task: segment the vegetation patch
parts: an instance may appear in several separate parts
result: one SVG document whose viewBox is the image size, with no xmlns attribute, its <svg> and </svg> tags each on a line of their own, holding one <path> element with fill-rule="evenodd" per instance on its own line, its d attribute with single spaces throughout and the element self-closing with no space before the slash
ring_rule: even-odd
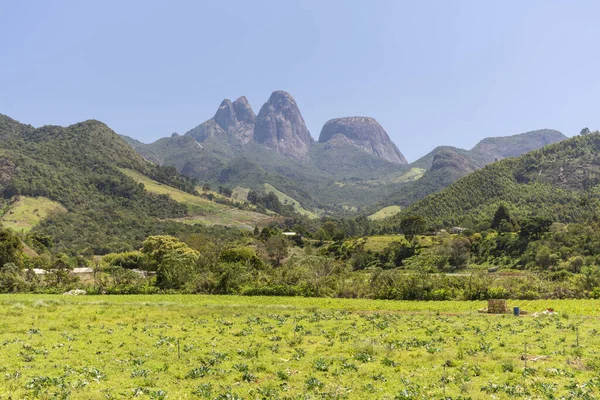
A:
<svg viewBox="0 0 600 400">
<path fill-rule="evenodd" d="M 304 209 L 300 204 L 300 203 L 291 197 L 280 191 L 273 186 L 267 183 L 264 184 L 265 192 L 272 192 L 279 198 L 280 202 L 286 205 L 292 205 L 297 213 L 310 218 L 316 218 L 318 215 L 311 211 Z"/>
<path fill-rule="evenodd" d="M 384 207 L 375 213 L 370 215 L 368 218 L 371 220 L 381 220 L 395 215 L 401 211 L 401 207 L 396 205 L 392 206 Z"/>
<path fill-rule="evenodd" d="M 0 300 L 4 313 L 0 334 L 1 396 L 17 398 L 50 398 L 95 399 L 106 398 L 203 399 L 306 398 L 307 394 L 316 398 L 357 399 L 418 399 L 441 398 L 463 399 L 516 398 L 597 398 L 600 394 L 596 348 L 600 347 L 599 322 L 593 317 L 596 307 L 593 301 L 538 301 L 517 303 L 532 312 L 554 307 L 555 314 L 520 317 L 478 314 L 475 310 L 483 306 L 483 302 L 401 302 L 358 300 L 257 297 L 169 295 L 159 296 L 96 296 L 2 295 Z"/>
<path fill-rule="evenodd" d="M 1 218 L 2 225 L 19 232 L 23 231 L 27 232 L 45 218 L 52 212 L 66 212 L 66 209 L 59 203 L 44 197 L 35 197 L 17 196 L 9 206 L 7 210 Z"/>
<path fill-rule="evenodd" d="M 147 191 L 158 194 L 166 194 L 176 201 L 187 205 L 191 214 L 200 214 L 221 211 L 229 207 L 216 203 L 204 198 L 187 193 L 175 188 L 151 179 L 139 172 L 128 169 L 121 169 L 122 172 L 139 183 L 142 183 Z"/>
</svg>

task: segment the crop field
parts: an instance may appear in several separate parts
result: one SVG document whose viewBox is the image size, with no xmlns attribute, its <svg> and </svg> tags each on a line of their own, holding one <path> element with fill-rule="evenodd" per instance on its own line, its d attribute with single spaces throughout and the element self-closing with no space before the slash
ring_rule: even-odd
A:
<svg viewBox="0 0 600 400">
<path fill-rule="evenodd" d="M 487 399 L 592 399 L 600 397 L 600 322 L 596 315 L 600 302 L 592 300 L 521 301 L 515 304 L 528 311 L 526 316 L 478 314 L 477 309 L 484 307 L 484 302 L 401 302 L 360 300 L 178 295 L 150 296 L 92 296 L 2 295 L 0 331 L 0 398 L 126 399 L 130 398 L 157 399 Z M 552 315 L 532 315 L 549 307 L 557 311 Z"/>
</svg>

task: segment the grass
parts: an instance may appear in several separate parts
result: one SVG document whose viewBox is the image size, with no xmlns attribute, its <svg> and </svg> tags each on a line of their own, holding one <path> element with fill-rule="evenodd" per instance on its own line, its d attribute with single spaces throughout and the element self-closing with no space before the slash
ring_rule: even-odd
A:
<svg viewBox="0 0 600 400">
<path fill-rule="evenodd" d="M 17 231 L 22 231 L 27 232 L 35 226 L 52 212 L 66 212 L 66 210 L 61 204 L 44 197 L 31 197 L 19 196 L 9 207 L 1 219 L 2 225 Z"/>
<path fill-rule="evenodd" d="M 201 216 L 202 217 L 195 216 L 173 219 L 173 220 L 187 224 L 193 225 L 196 224 L 201 224 L 209 226 L 216 225 L 230 226 L 235 227 L 249 229 L 254 229 L 255 226 L 259 226 L 263 227 L 276 218 L 277 217 L 269 217 L 263 214 L 235 208 L 228 208 L 221 211 Z"/>
<path fill-rule="evenodd" d="M 396 205 L 392 206 L 385 207 L 373 214 L 368 217 L 371 220 L 381 220 L 391 216 L 395 215 L 401 211 L 401 207 Z"/>
<path fill-rule="evenodd" d="M 280 191 L 273 186 L 265 182 L 264 186 L 266 193 L 273 192 L 277 196 L 281 203 L 288 204 L 293 206 L 295 211 L 302 215 L 306 216 L 310 218 L 317 218 L 318 216 L 317 214 L 311 211 L 304 209 L 300 204 L 300 203 L 291 197 Z"/>
<path fill-rule="evenodd" d="M 177 295 L 167 296 L 101 296 L 1 295 L 0 301 L 3 317 L 0 323 L 0 398 L 50 398 L 95 399 L 127 398 L 226 399 L 328 398 L 345 399 L 427 399 L 596 398 L 600 395 L 598 373 L 600 369 L 600 323 L 595 315 L 600 302 L 592 300 L 536 301 L 513 303 L 531 312 L 553 307 L 559 314 L 541 317 L 478 314 L 474 311 L 485 306 L 483 302 L 405 302 L 335 299 Z"/>
<path fill-rule="evenodd" d="M 169 195 L 175 201 L 186 204 L 189 208 L 190 212 L 194 214 L 198 214 L 211 213 L 221 211 L 228 207 L 200 197 L 184 192 L 180 190 L 153 180 L 139 172 L 127 169 L 121 169 L 122 172 L 139 183 L 144 184 L 145 189 L 152 193 Z"/>
<path fill-rule="evenodd" d="M 382 235 L 370 236 L 366 238 L 366 242 L 364 246 L 364 250 L 370 250 L 376 252 L 381 252 L 393 242 L 396 242 L 404 240 L 404 235 L 399 234 L 395 235 Z M 431 246 L 435 238 L 436 237 L 430 236 L 418 236 L 419 244 L 420 246 L 427 247 Z"/>
<path fill-rule="evenodd" d="M 241 187 L 238 186 L 233 189 L 232 194 L 232 198 L 235 200 L 243 202 L 247 201 L 247 198 L 250 191 L 250 189 Z"/>
<path fill-rule="evenodd" d="M 126 169 L 121 169 L 121 171 L 136 181 L 144 184 L 145 189 L 152 193 L 168 195 L 176 201 L 187 205 L 191 217 L 173 219 L 177 221 L 189 224 L 195 224 L 233 226 L 237 227 L 250 229 L 264 221 L 270 220 L 269 216 L 251 211 L 238 209 L 224 204 L 220 204 L 198 196 L 195 196 L 151 179 L 144 175 L 132 170 Z"/>
</svg>

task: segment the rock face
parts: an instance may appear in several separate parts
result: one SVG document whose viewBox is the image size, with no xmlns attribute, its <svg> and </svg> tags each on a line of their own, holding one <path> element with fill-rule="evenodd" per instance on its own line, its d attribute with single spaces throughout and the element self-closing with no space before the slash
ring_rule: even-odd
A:
<svg viewBox="0 0 600 400">
<path fill-rule="evenodd" d="M 543 129 L 515 135 L 503 137 L 493 137 L 484 139 L 477 144 L 470 152 L 473 158 L 483 164 L 488 164 L 501 159 L 509 157 L 517 157 L 530 151 L 538 149 L 544 146 L 564 140 L 567 137 L 559 131 L 548 129 Z"/>
<path fill-rule="evenodd" d="M 275 91 L 261 108 L 257 118 L 254 133 L 254 139 L 259 143 L 278 152 L 283 155 L 302 160 L 307 158 L 309 149 L 314 141 L 311 136 L 305 124 L 296 102 L 291 95 L 283 91 Z"/>
<path fill-rule="evenodd" d="M 254 135 L 254 128 L 256 117 L 246 98 L 242 96 L 232 103 L 229 99 L 223 100 L 213 119 L 224 131 L 236 137 L 244 143 L 250 142 Z"/>
<path fill-rule="evenodd" d="M 368 153 L 373 154 L 383 159 L 394 163 L 403 164 L 407 164 L 406 160 L 395 144 L 391 140 L 383 128 L 375 119 L 368 117 L 348 117 L 329 120 L 322 128 L 319 139 L 319 143 L 324 143 L 334 140 L 339 143 L 341 134 L 353 144 Z"/>
</svg>

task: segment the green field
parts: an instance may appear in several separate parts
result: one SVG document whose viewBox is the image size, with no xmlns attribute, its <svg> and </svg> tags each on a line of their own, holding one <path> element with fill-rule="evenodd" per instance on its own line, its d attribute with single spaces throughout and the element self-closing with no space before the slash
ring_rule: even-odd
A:
<svg viewBox="0 0 600 400">
<path fill-rule="evenodd" d="M 269 219 L 269 217 L 262 214 L 251 211 L 238 209 L 224 204 L 220 204 L 201 197 L 190 194 L 151 179 L 135 171 L 127 169 L 121 169 L 121 171 L 136 181 L 144 184 L 145 189 L 152 193 L 161 194 L 167 194 L 176 201 L 187 205 L 190 215 L 192 216 L 175 220 L 189 224 L 219 225 L 240 227 L 241 228 L 252 228 L 261 221 Z M 214 196 L 220 196 L 215 193 Z"/>
<path fill-rule="evenodd" d="M 142 183 L 147 191 L 158 194 L 166 194 L 176 201 L 188 205 L 191 213 L 208 213 L 220 211 L 228 207 L 197 196 L 184 192 L 180 190 L 153 180 L 144 175 L 132 170 L 126 169 L 121 169 L 121 171 L 133 179 L 137 182 Z"/>
<path fill-rule="evenodd" d="M 54 211 L 61 212 L 67 211 L 62 205 L 47 198 L 43 197 L 33 197 L 19 196 L 16 201 L 12 203 L 1 219 L 2 225 L 9 228 L 13 229 L 18 232 L 23 231 L 27 232 Z"/>
<path fill-rule="evenodd" d="M 371 220 L 381 220 L 392 216 L 397 214 L 401 211 L 401 207 L 396 205 L 392 206 L 388 206 L 381 209 L 368 217 Z"/>
<path fill-rule="evenodd" d="M 365 241 L 364 249 L 376 252 L 381 252 L 393 242 L 399 242 L 405 240 L 404 235 L 398 234 L 396 235 L 381 235 L 371 236 L 364 238 L 358 239 Z M 425 247 L 431 246 L 432 242 L 435 240 L 435 236 L 418 236 L 419 245 Z"/>
<path fill-rule="evenodd" d="M 35 398 L 110 399 L 114 398 L 285 399 L 331 398 L 366 399 L 490 399 L 526 398 L 531 399 L 595 399 L 600 395 L 600 322 L 596 315 L 600 301 L 588 300 L 521 301 L 512 303 L 528 311 L 530 315 L 520 317 L 478 314 L 476 310 L 485 306 L 483 302 L 402 302 L 359 300 L 183 295 L 159 296 L 102 296 L 0 295 L 2 318 L 0 333 L 0 398 Z M 553 307 L 558 314 L 532 316 L 548 307 Z"/>
<path fill-rule="evenodd" d="M 293 206 L 296 212 L 309 218 L 315 218 L 318 216 L 314 212 L 304 209 L 300 204 L 300 203 L 291 197 L 280 191 L 273 186 L 265 182 L 264 186 L 266 193 L 273 192 L 277 196 L 280 202 L 284 204 L 288 204 Z"/>
</svg>

